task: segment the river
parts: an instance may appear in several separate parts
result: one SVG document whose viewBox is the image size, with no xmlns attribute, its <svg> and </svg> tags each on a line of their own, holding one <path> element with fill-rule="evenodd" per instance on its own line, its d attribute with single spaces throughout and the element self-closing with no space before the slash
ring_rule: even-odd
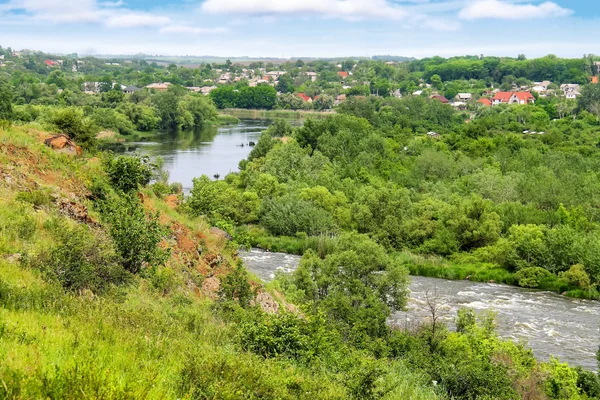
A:
<svg viewBox="0 0 600 400">
<path fill-rule="evenodd" d="M 126 153 L 140 153 L 155 158 L 160 156 L 163 160 L 165 168 L 170 172 L 170 182 L 180 182 L 187 193 L 191 189 L 193 178 L 206 175 L 213 179 L 217 174 L 221 180 L 229 173 L 238 171 L 239 160 L 246 159 L 252 148 L 248 146 L 250 142 L 257 142 L 262 131 L 268 127 L 271 121 L 263 120 L 242 120 L 239 124 L 230 126 L 220 127 L 209 126 L 191 131 L 177 131 L 157 134 L 146 141 L 132 142 L 126 143 Z"/>
<path fill-rule="evenodd" d="M 439 300 L 445 307 L 445 319 L 451 325 L 458 309 L 469 306 L 477 311 L 493 311 L 497 313 L 498 333 L 501 337 L 527 343 L 538 359 L 547 360 L 553 355 L 574 366 L 580 366 L 593 371 L 597 371 L 596 351 L 600 342 L 599 332 L 600 312 L 600 302 L 570 299 L 553 293 L 523 289 L 504 285 L 480 283 L 465 281 L 451 281 L 420 277 L 411 277 L 409 306 L 407 312 L 396 312 L 390 320 L 390 324 L 403 327 L 407 325 L 413 326 L 424 320 L 428 316 L 425 308 L 426 294 L 436 292 Z M 294 271 L 301 257 L 286 254 L 265 252 L 254 248 L 251 252 L 240 253 L 248 269 L 266 282 L 273 280 L 276 269 L 286 272 Z"/>
</svg>

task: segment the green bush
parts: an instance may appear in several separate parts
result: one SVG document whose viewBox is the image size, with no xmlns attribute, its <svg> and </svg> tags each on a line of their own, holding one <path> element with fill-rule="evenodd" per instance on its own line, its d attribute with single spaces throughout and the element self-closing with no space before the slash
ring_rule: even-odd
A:
<svg viewBox="0 0 600 400">
<path fill-rule="evenodd" d="M 248 307 L 254 296 L 252 289 L 248 281 L 249 278 L 246 270 L 242 263 L 238 263 L 234 270 L 222 279 L 219 294 L 220 299 L 224 301 L 236 301 L 243 307 Z"/>
<path fill-rule="evenodd" d="M 82 225 L 71 228 L 60 222 L 52 230 L 55 241 L 55 245 L 29 261 L 31 266 L 41 270 L 46 279 L 60 283 L 66 289 L 72 291 L 79 291 L 87 288 L 95 292 L 104 292 L 113 285 L 122 285 L 129 281 L 129 275 L 119 263 L 119 258 L 115 252 L 110 239 L 106 237 L 100 232 L 94 232 L 88 226 Z"/>
<path fill-rule="evenodd" d="M 95 136 L 99 129 L 90 118 L 86 117 L 80 108 L 71 107 L 55 109 L 50 115 L 49 121 L 61 132 L 66 134 L 78 144 L 84 147 L 92 147 L 96 144 L 96 140 Z"/>
<path fill-rule="evenodd" d="M 553 276 L 550 272 L 543 268 L 537 267 L 530 267 L 522 269 L 515 274 L 515 278 L 518 282 L 519 286 L 529 288 L 538 288 L 544 280 L 552 277 Z"/>
<path fill-rule="evenodd" d="M 147 214 L 143 206 L 135 194 L 123 194 L 123 197 L 117 197 L 104 201 L 101 205 L 102 219 L 109 224 L 109 232 L 115 246 L 117 253 L 121 258 L 121 262 L 126 269 L 133 273 L 139 273 L 144 266 L 155 267 L 163 264 L 169 258 L 170 250 L 161 248 L 159 244 L 167 234 L 167 230 L 158 222 L 158 214 Z"/>
<path fill-rule="evenodd" d="M 120 156 L 118 157 L 105 159 L 104 168 L 108 175 L 112 185 L 116 190 L 127 193 L 137 190 L 144 186 L 148 185 L 154 176 L 155 166 L 150 163 L 150 159 L 146 156 Z"/>
</svg>

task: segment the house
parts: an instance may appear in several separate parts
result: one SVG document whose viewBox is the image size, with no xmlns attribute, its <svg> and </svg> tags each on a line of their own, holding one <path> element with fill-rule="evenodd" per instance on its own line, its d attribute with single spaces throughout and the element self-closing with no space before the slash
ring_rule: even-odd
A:
<svg viewBox="0 0 600 400">
<path fill-rule="evenodd" d="M 449 102 L 449 100 L 443 96 L 441 95 L 433 95 L 429 98 L 437 100 L 445 104 L 448 104 Z"/>
<path fill-rule="evenodd" d="M 392 92 L 392 96 L 396 98 L 401 98 L 403 97 L 400 91 L 400 89 L 396 89 L 396 90 Z"/>
<path fill-rule="evenodd" d="M 318 74 L 315 72 L 306 72 L 306 74 L 310 79 L 313 83 L 314 82 L 317 80 Z"/>
<path fill-rule="evenodd" d="M 201 90 L 201 88 L 199 87 L 186 87 L 186 89 L 190 91 L 195 93 L 199 93 Z"/>
<path fill-rule="evenodd" d="M 594 67 L 596 71 L 596 73 L 600 75 L 600 62 L 594 62 Z"/>
<path fill-rule="evenodd" d="M 600 81 L 600 77 L 598 76 L 592 76 L 591 79 L 591 83 L 594 84 L 598 84 Z"/>
<path fill-rule="evenodd" d="M 13 51 L 12 53 L 12 57 L 15 57 L 20 58 L 22 55 L 22 53 L 17 51 Z"/>
<path fill-rule="evenodd" d="M 267 72 L 265 75 L 270 77 L 274 79 L 272 80 L 276 80 L 281 76 L 287 73 L 287 71 L 270 71 L 272 72 Z"/>
<path fill-rule="evenodd" d="M 347 78 L 349 75 L 349 73 L 344 71 L 339 71 L 338 73 L 337 71 L 338 76 L 339 76 L 343 79 Z"/>
<path fill-rule="evenodd" d="M 44 62 L 49 68 L 60 65 L 60 64 L 61 63 L 57 62 L 50 60 L 45 60 Z"/>
<path fill-rule="evenodd" d="M 149 90 L 154 90 L 160 92 L 166 92 L 171 84 L 170 82 L 165 82 L 163 83 L 153 83 L 145 87 Z"/>
<path fill-rule="evenodd" d="M 473 95 L 470 93 L 458 93 L 455 98 L 457 101 L 462 102 L 467 102 L 471 100 Z"/>
<path fill-rule="evenodd" d="M 418 90 L 414 92 L 411 94 L 414 96 L 419 96 L 423 94 L 423 90 Z"/>
<path fill-rule="evenodd" d="M 305 102 L 312 103 L 313 99 L 303 93 L 299 93 L 298 96 L 299 97 Z"/>
<path fill-rule="evenodd" d="M 347 98 L 345 94 L 340 94 L 342 95 L 337 96 L 334 102 L 334 105 L 338 105 L 346 101 Z"/>
<path fill-rule="evenodd" d="M 431 138 L 439 138 L 441 135 L 438 133 L 431 131 L 427 133 L 427 136 Z"/>
<path fill-rule="evenodd" d="M 5 58 L 5 56 L 4 55 L 0 55 L 0 60 L 4 60 Z"/>
<path fill-rule="evenodd" d="M 492 105 L 505 104 L 535 104 L 535 97 L 529 92 L 498 92 L 492 99 Z"/>
<path fill-rule="evenodd" d="M 141 89 L 135 86 L 131 85 L 132 86 L 128 86 L 123 89 L 123 92 L 127 94 L 132 94 L 141 90 Z"/>
<path fill-rule="evenodd" d="M 218 87 L 214 86 L 210 86 L 208 87 L 203 87 L 201 88 L 201 92 L 203 95 L 207 95 L 212 91 Z"/>
<path fill-rule="evenodd" d="M 563 92 L 565 98 L 570 99 L 575 99 L 581 95 L 580 90 L 580 85 L 576 84 L 564 84 L 560 86 L 560 88 Z"/>
<path fill-rule="evenodd" d="M 477 103 L 483 104 L 485 106 L 492 106 L 492 101 L 490 99 L 486 98 L 482 98 L 478 100 Z"/>
</svg>

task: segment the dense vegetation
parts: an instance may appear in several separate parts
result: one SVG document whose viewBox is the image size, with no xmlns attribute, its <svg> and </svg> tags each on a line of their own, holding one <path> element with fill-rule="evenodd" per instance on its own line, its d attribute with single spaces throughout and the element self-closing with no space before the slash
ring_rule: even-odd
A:
<svg viewBox="0 0 600 400">
<path fill-rule="evenodd" d="M 409 329 L 392 328 L 386 323 L 391 313 L 406 306 L 408 273 L 499 281 L 530 287 L 545 287 L 575 296 L 597 298 L 600 279 L 598 204 L 599 119 L 593 112 L 600 101 L 600 86 L 586 85 L 577 105 L 552 96 L 527 106 L 500 106 L 463 112 L 423 96 L 389 97 L 386 90 L 410 81 L 421 86 L 432 68 L 459 60 L 423 60 L 390 66 L 379 61 L 343 62 L 340 67 L 324 62 L 290 64 L 291 68 L 319 70 L 316 85 L 292 82 L 284 89 L 338 90 L 338 69 L 371 75 L 370 84 L 343 90 L 356 90 L 335 114 L 294 128 L 280 120 L 266 130 L 238 172 L 218 181 L 197 177 L 191 195 L 185 199 L 178 184 L 170 185 L 159 164 L 142 157 L 120 157 L 96 152 L 95 133 L 115 118 L 131 123 L 152 120 L 163 127 L 196 126 L 215 118 L 213 99 L 189 93 L 182 87 L 214 74 L 210 65 L 195 69 L 146 65 L 142 61 L 116 66 L 88 58 L 77 73 L 68 71 L 68 60 L 55 70 L 41 63 L 45 54 L 17 58 L 0 76 L 0 357 L 0 398 L 112 398 L 419 399 L 600 399 L 600 381 L 596 374 L 555 361 L 539 362 L 524 345 L 502 340 L 495 333 L 494 316 L 461 309 L 452 330 L 439 320 L 440 304 L 434 293 L 427 296 L 429 319 Z M 266 287 L 247 273 L 237 254 L 238 246 L 252 244 L 304 254 L 299 269 Z M 42 144 L 44 125 L 68 134 L 88 150 L 80 157 L 57 153 Z M 251 98 L 271 109 L 273 88 L 262 86 L 233 89 L 226 85 L 216 93 L 232 94 L 236 108 Z M 174 83 L 166 92 L 125 95 L 111 88 L 117 80 L 130 84 L 168 80 Z M 81 94 L 80 83 L 105 74 L 100 95 Z M 564 75 L 575 64 L 550 57 Z M 233 241 L 213 232 L 212 225 L 230 231 Z M 436 85 L 478 85 L 469 81 L 440 82 Z M 59 84 L 66 86 L 64 92 L 40 92 Z M 464 58 L 464 63 L 476 65 L 486 59 Z M 514 68 L 515 78 L 538 79 L 537 75 L 523 76 Z M 504 60 L 503 64 L 532 63 L 527 60 Z M 218 69 L 241 69 L 229 63 Z M 24 96 L 30 83 L 33 97 Z M 361 97 L 374 91 L 382 96 Z"/>
<path fill-rule="evenodd" d="M 583 108 L 576 118 L 551 119 L 544 105 L 504 106 L 482 109 L 467 122 L 448 105 L 419 97 L 400 99 L 353 99 L 338 107 L 339 114 L 323 120 L 308 120 L 303 127 L 293 129 L 281 120 L 265 132 L 248 159 L 240 164 L 241 173 L 228 176 L 224 182 L 211 182 L 207 179 L 196 179 L 190 205 L 197 214 L 230 220 L 236 224 L 259 224 L 266 232 L 252 228 L 256 243 L 275 248 L 277 243 L 265 238 L 265 233 L 275 236 L 296 238 L 287 250 L 303 253 L 303 237 L 319 236 L 334 237 L 343 232 L 357 232 L 368 236 L 387 249 L 391 255 L 403 253 L 402 258 L 413 273 L 450 277 L 500 281 L 532 288 L 541 287 L 578 296 L 597 298 L 600 279 L 598 204 L 599 122 Z M 580 100 L 581 104 L 600 91 L 599 86 L 590 86 Z M 195 199 L 205 198 L 208 192 L 214 194 L 214 203 L 200 203 Z M 426 255 L 426 259 L 414 257 L 414 263 L 407 254 Z M 538 131 L 544 134 L 523 134 L 522 131 Z M 433 130 L 437 135 L 426 135 Z"/>
<path fill-rule="evenodd" d="M 533 398 L 572 399 L 598 398 L 600 383 L 595 374 L 554 361 L 538 363 L 527 348 L 499 339 L 494 332 L 494 315 L 479 315 L 463 309 L 456 318 L 457 331 L 451 331 L 436 318 L 406 331 L 390 329 L 385 322 L 390 310 L 405 305 L 407 270 L 368 236 L 355 233 L 342 234 L 337 240 L 324 240 L 307 253 L 294 277 L 281 277 L 274 287 L 266 288 L 248 275 L 235 253 L 238 244 L 210 234 L 204 218 L 193 217 L 198 202 L 174 209 L 159 170 L 145 159 L 109 156 L 76 158 L 54 152 L 39 143 L 38 132 L 20 128 L 0 129 L 0 310 L 0 397 L 10 399 L 40 398 L 73 399 L 84 397 L 99 399 L 149 398 L 382 399 L 504 399 Z M 433 313 L 441 307 L 433 296 L 430 300 Z M 219 290 L 206 283 L 220 281 Z M 278 293 L 281 289 L 288 293 L 287 301 Z"/>
</svg>

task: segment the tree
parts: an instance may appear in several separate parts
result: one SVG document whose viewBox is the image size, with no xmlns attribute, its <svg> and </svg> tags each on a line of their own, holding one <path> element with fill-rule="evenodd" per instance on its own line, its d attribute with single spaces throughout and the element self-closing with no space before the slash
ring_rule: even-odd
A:
<svg viewBox="0 0 600 400">
<path fill-rule="evenodd" d="M 276 86 L 276 90 L 279 92 L 284 93 L 293 93 L 295 89 L 294 86 L 294 81 L 290 74 L 285 74 L 281 76 L 280 75 L 278 82 Z"/>
<path fill-rule="evenodd" d="M 13 110 L 12 106 L 13 96 L 11 88 L 8 81 L 6 79 L 0 78 L 0 119 L 4 119 L 9 120 L 11 119 L 13 114 Z"/>
<path fill-rule="evenodd" d="M 160 126 L 164 129 L 175 129 L 178 125 L 179 100 L 175 93 L 167 91 L 168 92 L 161 92 L 157 93 L 151 97 L 151 100 L 161 121 Z"/>
<path fill-rule="evenodd" d="M 442 80 L 440 76 L 436 74 L 435 73 L 432 77 L 431 75 L 430 81 L 432 85 L 435 89 L 442 90 L 443 88 L 443 84 Z"/>
<path fill-rule="evenodd" d="M 581 96 L 577 99 L 578 104 L 578 108 L 580 112 L 584 110 L 587 111 L 594 112 L 591 110 L 597 108 L 596 104 L 600 103 L 600 85 L 587 85 L 582 88 L 581 92 Z"/>
<path fill-rule="evenodd" d="M 57 87 L 61 89 L 65 89 L 67 85 L 67 80 L 66 80 L 64 72 L 60 70 L 53 70 L 49 75 L 46 81 L 47 84 L 55 84 Z"/>
</svg>

